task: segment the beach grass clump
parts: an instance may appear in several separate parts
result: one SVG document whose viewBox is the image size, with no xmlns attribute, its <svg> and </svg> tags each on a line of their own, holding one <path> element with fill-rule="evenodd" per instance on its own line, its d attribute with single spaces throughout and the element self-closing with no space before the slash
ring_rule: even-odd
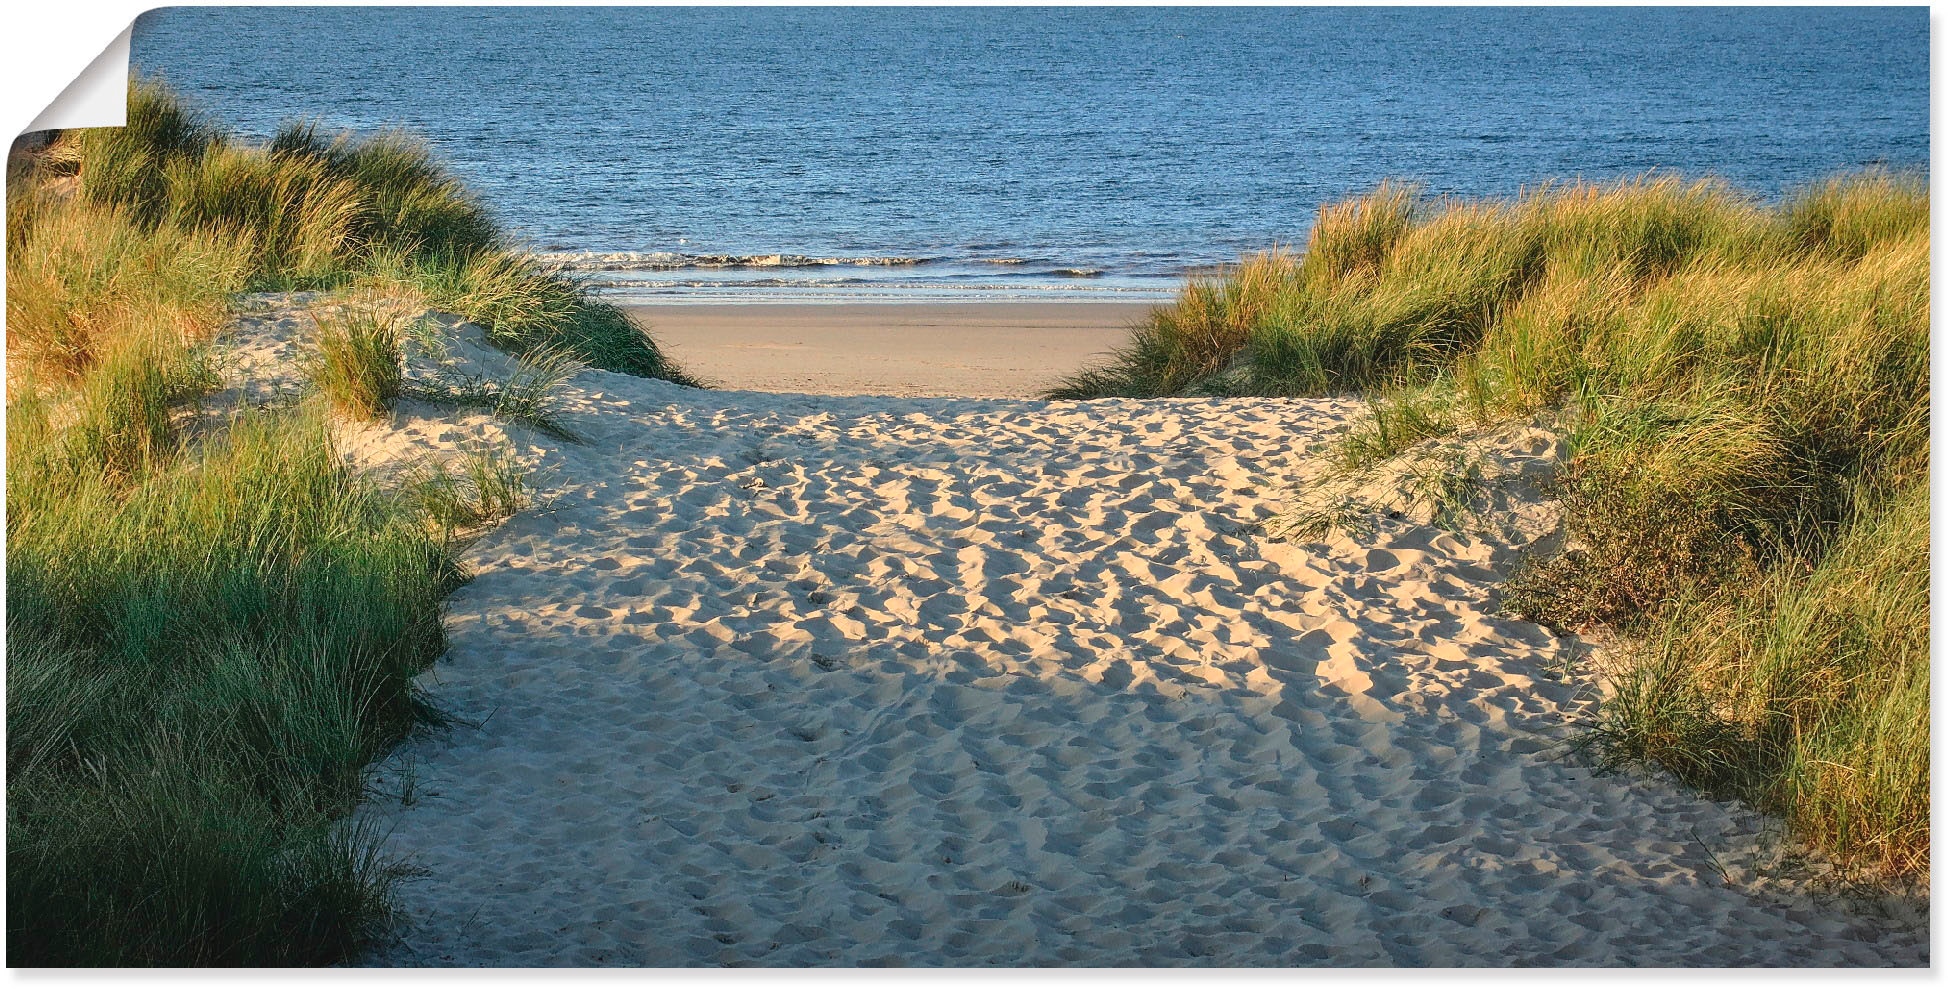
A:
<svg viewBox="0 0 1948 992">
<path fill-rule="evenodd" d="M 169 89 L 157 83 L 132 80 L 128 91 L 125 125 L 119 128 L 94 128 L 63 131 L 43 158 L 54 173 L 74 176 L 80 196 L 97 205 L 121 207 L 142 224 L 156 224 L 170 213 L 169 175 L 173 164 L 200 159 L 208 149 L 226 142 L 224 134 L 205 116 L 176 97 Z"/>
<path fill-rule="evenodd" d="M 1366 416 L 1355 422 L 1332 448 L 1341 468 L 1348 470 L 1362 469 L 1394 458 L 1426 440 L 1450 436 L 1461 428 L 1464 418 L 1456 411 L 1453 391 L 1448 384 L 1438 380 L 1434 383 L 1395 388 L 1375 397 Z"/>
<path fill-rule="evenodd" d="M 250 246 L 260 286 L 330 286 L 357 269 L 362 252 L 381 245 L 420 250 L 484 250 L 499 247 L 501 238 L 489 215 L 455 178 L 446 173 L 423 144 L 393 132 L 360 139 L 349 134 L 320 137 L 314 124 L 287 125 L 267 146 L 238 143 L 159 84 L 137 80 L 130 86 L 128 127 L 63 132 L 48 156 L 54 170 L 75 174 L 80 196 L 94 203 L 119 208 L 146 225 L 170 222 L 185 230 L 220 230 L 239 236 Z"/>
<path fill-rule="evenodd" d="M 1784 206 L 1784 221 L 1789 239 L 1798 247 L 1847 260 L 1857 259 L 1876 246 L 1927 235 L 1930 221 L 1926 183 L 1920 176 L 1876 171 L 1835 178 L 1802 191 Z"/>
<path fill-rule="evenodd" d="M 1526 582 L 1528 613 L 1572 626 L 1619 625 L 1650 615 L 1696 581 L 1722 581 L 1756 568 L 1817 560 L 1864 494 L 1883 493 L 1927 472 L 1928 268 L 1926 240 L 1910 239 L 1880 247 L 1851 263 L 1824 256 L 1805 258 L 1787 272 L 1710 269 L 1674 275 L 1607 322 L 1607 332 L 1553 346 L 1515 345 L 1525 352 L 1553 349 L 1573 357 L 1539 378 L 1578 398 L 1573 460 L 1563 491 L 1575 557 L 1536 566 L 1548 580 Z M 1485 381 L 1515 381 L 1520 376 L 1486 347 L 1476 361 Z M 1527 392 L 1548 394 L 1532 380 Z"/>
<path fill-rule="evenodd" d="M 370 307 L 357 307 L 317 316 L 316 352 L 311 363 L 311 377 L 314 386 L 334 409 L 353 417 L 372 420 L 390 412 L 404 388 L 402 318 L 397 314 Z"/>
<path fill-rule="evenodd" d="M 575 351 L 559 346 L 541 345 L 517 359 L 511 371 L 499 380 L 477 375 L 442 373 L 412 385 L 407 391 L 413 398 L 478 411 L 526 426 L 561 441 L 580 442 L 582 437 L 574 430 L 560 404 L 559 389 L 588 367 Z"/>
<path fill-rule="evenodd" d="M 593 368 L 692 386 L 702 385 L 665 356 L 652 338 L 617 306 L 588 296 L 574 280 L 517 251 L 493 250 L 474 253 L 385 251 L 375 252 L 359 282 L 384 293 L 419 295 L 428 305 L 482 326 L 493 344 L 515 355 L 546 347 L 562 347 Z"/>
<path fill-rule="evenodd" d="M 1155 310 L 1148 321 L 1133 327 L 1131 341 L 1103 365 L 1073 374 L 1046 395 L 1052 399 L 1086 399 L 1107 396 L 1153 396 L 1206 391 L 1225 392 L 1224 375 L 1247 340 L 1248 329 L 1258 323 L 1270 305 L 1284 296 L 1283 287 L 1293 279 L 1295 267 L 1288 253 L 1276 250 L 1247 258 L 1237 266 L 1218 276 L 1192 278 L 1185 284 L 1175 305 Z"/>
<path fill-rule="evenodd" d="M 441 650 L 440 602 L 454 573 L 410 506 L 349 472 L 316 413 L 247 415 L 207 442 L 124 475 L 20 464 L 38 456 L 31 443 L 61 434 L 39 404 L 13 404 L 8 418 L 8 892 L 10 960 L 31 964 L 226 965 L 322 963 L 342 958 L 383 921 L 386 893 L 396 874 L 375 855 L 374 837 L 340 821 L 358 801 L 362 767 L 407 728 L 416 710 L 409 679 Z"/>
<path fill-rule="evenodd" d="M 1452 210 L 1401 235 L 1376 270 L 1357 269 L 1343 278 L 1312 277 L 1301 264 L 1300 278 L 1331 284 L 1314 295 L 1300 292 L 1272 309 L 1247 337 L 1248 364 L 1243 378 L 1253 392 L 1323 393 L 1421 380 L 1445 367 L 1451 356 L 1475 343 L 1498 309 L 1527 278 L 1535 263 L 1536 247 L 1505 210 L 1493 206 Z"/>
<path fill-rule="evenodd" d="M 1414 224 L 1422 189 L 1416 185 L 1387 181 L 1379 185 L 1371 194 L 1340 203 L 1321 206 L 1303 261 L 1309 278 L 1324 281 L 1345 280 L 1360 273 L 1375 274 Z"/>
<path fill-rule="evenodd" d="M 113 477 L 130 478 L 171 459 L 180 443 L 180 424 L 194 415 L 183 408 L 184 403 L 213 389 L 219 381 L 206 356 L 174 342 L 138 339 L 115 351 L 76 387 L 69 408 L 72 419 L 54 456 L 65 461 L 66 471 L 103 472 Z"/>
<path fill-rule="evenodd" d="M 1546 414 L 1566 431 L 1570 455 L 1555 486 L 1564 510 L 1565 550 L 1520 567 L 1504 591 L 1507 609 L 1562 628 L 1614 631 L 1643 646 L 1602 732 L 1618 759 L 1647 759 L 1786 815 L 1806 838 L 1837 856 L 1897 872 L 1924 872 L 1926 795 L 1926 669 L 1916 675 L 1911 645 L 1926 642 L 1926 532 L 1896 525 L 1924 518 L 1929 456 L 1929 204 L 1923 179 L 1870 170 L 1821 183 L 1769 206 L 1722 183 L 1657 176 L 1608 184 L 1550 185 L 1508 201 L 1431 200 L 1399 184 L 1323 210 L 1304 255 L 1256 255 L 1225 276 L 1190 281 L 1174 304 L 1158 309 L 1111 364 L 1071 377 L 1062 396 L 1195 393 L 1216 374 L 1226 392 L 1280 395 L 1364 394 L 1371 405 L 1336 448 L 1341 472 L 1360 472 L 1429 439 Z"/>
<path fill-rule="evenodd" d="M 168 160 L 164 166 L 166 195 L 162 216 L 179 229 L 219 231 L 241 240 L 248 248 L 260 288 L 280 284 L 329 287 L 352 261 L 352 224 L 362 204 L 356 189 L 335 180 L 317 163 L 274 156 L 262 148 L 224 142 L 211 145 L 201 155 Z"/>
<path fill-rule="evenodd" d="M 1216 370 L 1232 368 L 1239 391 L 1251 394 L 1307 395 L 1375 390 L 1403 380 L 1428 379 L 1452 365 L 1540 279 L 1621 269 L 1637 280 L 1653 280 L 1686 265 L 1717 259 L 1775 257 L 1790 240 L 1772 215 L 1722 183 L 1661 176 L 1614 183 L 1547 186 L 1508 202 L 1427 198 L 1418 187 L 1387 182 L 1366 197 L 1322 208 L 1303 254 L 1276 251 L 1248 258 L 1220 276 L 1191 279 L 1173 304 L 1158 308 L 1110 363 L 1075 376 L 1056 391 L 1066 397 L 1175 394 Z"/>
<path fill-rule="evenodd" d="M 454 464 L 432 462 L 415 468 L 405 488 L 443 540 L 451 542 L 456 532 L 511 516 L 530 505 L 528 470 L 504 448 L 481 445 L 464 448 Z"/>
<path fill-rule="evenodd" d="M 131 339 L 188 342 L 206 340 L 226 323 L 230 296 L 242 288 L 250 270 L 247 254 L 235 239 L 165 225 L 142 227 L 124 209 L 66 202 L 58 207 L 43 206 L 9 233 L 6 313 L 7 355 L 48 380 L 72 381 L 94 368 L 110 350 Z"/>
<path fill-rule="evenodd" d="M 541 345 L 521 356 L 516 370 L 495 394 L 493 412 L 497 416 L 533 427 L 561 440 L 578 441 L 579 437 L 563 419 L 557 400 L 558 390 L 587 367 L 575 351 L 561 346 Z"/>
<path fill-rule="evenodd" d="M 420 252 L 470 254 L 490 252 L 503 247 L 503 238 L 488 211 L 459 180 L 441 166 L 426 145 L 397 130 L 359 138 L 347 134 L 323 135 L 315 121 L 286 124 L 266 147 L 271 158 L 303 167 L 316 167 L 353 192 L 359 205 L 351 230 L 354 241 L 368 250 L 388 247 Z"/>
<path fill-rule="evenodd" d="M 524 467 L 504 451 L 488 448 L 475 448 L 464 451 L 461 459 L 462 473 L 471 490 L 470 508 L 471 522 L 500 519 L 513 515 L 529 505 L 528 474 Z"/>
</svg>

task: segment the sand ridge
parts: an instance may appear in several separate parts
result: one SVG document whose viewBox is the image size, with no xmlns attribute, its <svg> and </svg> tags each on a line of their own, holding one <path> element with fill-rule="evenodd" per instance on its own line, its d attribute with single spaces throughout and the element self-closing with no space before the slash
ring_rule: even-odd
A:
<svg viewBox="0 0 1948 992">
<path fill-rule="evenodd" d="M 1315 444 L 1359 411 L 1352 401 L 1188 400 L 1057 402 L 707 392 L 590 371 L 564 391 L 579 445 L 428 404 L 403 403 L 390 423 L 348 430 L 348 446 L 366 466 L 433 456 L 504 437 L 546 482 L 548 499 L 487 534 L 466 553 L 476 578 L 449 601 L 450 649 L 422 683 L 462 723 L 414 738 L 381 763 L 364 816 L 388 831 L 388 850 L 426 869 L 399 890 L 404 928 L 364 963 L 386 965 L 1118 965 L 1925 964 L 1927 928 L 1893 928 L 1758 882 L 1742 866 L 1769 822 L 1648 777 L 1594 774 L 1560 745 L 1592 693 L 1564 667 L 1578 647 L 1491 611 L 1498 544 L 1406 521 L 1355 542 L 1288 544 L 1262 536 Z"/>
</svg>

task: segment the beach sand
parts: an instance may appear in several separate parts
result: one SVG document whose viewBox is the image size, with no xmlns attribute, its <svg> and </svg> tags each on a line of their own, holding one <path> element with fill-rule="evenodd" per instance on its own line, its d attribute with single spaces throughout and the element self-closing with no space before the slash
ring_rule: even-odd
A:
<svg viewBox="0 0 1948 992">
<path fill-rule="evenodd" d="M 548 499 L 487 533 L 464 557 L 476 577 L 450 599 L 450 649 L 420 682 L 457 722 L 416 736 L 380 763 L 364 816 L 386 835 L 386 851 L 425 868 L 398 891 L 404 929 L 365 962 L 380 965 L 1918 965 L 1927 962 L 1926 916 L 1895 924 L 1752 871 L 1776 822 L 1643 774 L 1599 774 L 1564 744 L 1597 697 L 1577 660 L 1586 646 L 1494 612 L 1494 591 L 1511 546 L 1402 519 L 1358 540 L 1287 544 L 1262 534 L 1325 440 L 1360 410 L 1354 401 L 1257 399 L 1055 402 L 712 391 L 589 371 L 563 390 L 577 444 L 444 408 L 405 402 L 388 423 L 346 428 L 347 451 L 372 468 L 504 442 L 535 470 Z M 237 353 L 264 359 L 307 330 L 302 317 L 271 310 L 245 320 Z M 465 327 L 449 361 L 504 367 Z"/>
<path fill-rule="evenodd" d="M 940 303 L 666 305 L 626 308 L 687 371 L 719 386 L 769 392 L 1023 398 L 1035 397 L 1065 374 L 1079 369 L 1126 342 L 1130 325 L 1144 318 L 1154 304 L 1081 302 L 972 302 Z"/>
</svg>

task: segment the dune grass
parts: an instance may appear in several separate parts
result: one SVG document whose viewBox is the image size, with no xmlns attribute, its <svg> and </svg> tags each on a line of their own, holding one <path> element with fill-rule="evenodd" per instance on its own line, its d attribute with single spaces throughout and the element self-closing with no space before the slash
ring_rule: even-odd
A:
<svg viewBox="0 0 1948 992">
<path fill-rule="evenodd" d="M 246 288 L 261 290 L 334 288 L 357 282 L 389 284 L 486 327 L 496 344 L 519 353 L 544 344 L 569 349 L 594 368 L 694 385 L 620 309 L 588 296 L 580 285 L 507 243 L 483 205 L 437 162 L 424 144 L 394 131 L 365 137 L 321 134 L 315 122 L 288 124 L 264 147 L 239 143 L 159 84 L 137 81 L 131 85 L 126 128 L 66 131 L 42 157 L 41 167 L 54 179 L 67 177 L 80 201 L 119 213 L 135 228 L 150 231 L 176 230 L 226 242 L 245 264 Z M 39 199 L 9 196 L 10 229 L 16 212 L 31 219 Z"/>
<path fill-rule="evenodd" d="M 150 965 L 311 964 L 340 959 L 381 924 L 393 867 L 378 862 L 372 838 L 342 820 L 359 798 L 362 766 L 405 730 L 415 711 L 408 679 L 441 649 L 440 601 L 456 573 L 409 503 L 376 490 L 344 469 L 318 416 L 261 414 L 235 422 L 214 441 L 130 477 L 38 460 L 32 436 L 53 433 L 44 418 L 16 403 L 9 411 L 8 564 L 8 959 L 21 964 Z"/>
<path fill-rule="evenodd" d="M 1193 281 L 1107 365 L 1072 376 L 1054 396 L 1362 393 L 1373 405 L 1337 448 L 1345 466 L 1373 465 L 1430 438 L 1555 411 L 1573 452 L 1558 486 L 1566 510 L 1567 553 L 1531 562 L 1511 578 L 1505 603 L 1524 616 L 1561 627 L 1611 630 L 1642 646 L 1606 712 L 1601 737 L 1617 760 L 1650 759 L 1705 787 L 1722 788 L 1789 817 L 1800 835 L 1841 860 L 1900 874 L 1927 872 L 1928 731 L 1926 482 L 1929 462 L 1929 206 L 1922 178 L 1871 171 L 1832 179 L 1770 206 L 1718 182 L 1666 178 L 1546 187 L 1508 201 L 1427 200 L 1400 184 L 1323 210 L 1305 252 L 1257 255 L 1223 276 Z"/>
<path fill-rule="evenodd" d="M 354 308 L 333 314 L 319 314 L 315 353 L 310 374 L 315 388 L 338 411 L 354 417 L 372 419 L 388 413 L 402 393 L 404 384 L 401 316 L 371 308 Z"/>
<path fill-rule="evenodd" d="M 520 253 L 498 250 L 475 253 L 382 249 L 372 254 L 355 282 L 378 293 L 423 299 L 429 306 L 460 316 L 486 329 L 490 342 L 511 353 L 520 354 L 543 348 L 562 350 L 592 367 L 692 386 L 702 385 L 666 358 L 648 334 L 615 305 L 586 296 L 573 281 Z"/>
<path fill-rule="evenodd" d="M 20 303 L 23 286 L 61 295 L 23 308 L 51 322 L 11 321 L 7 424 L 8 960 L 21 965 L 300 964 L 339 960 L 382 923 L 394 869 L 377 861 L 372 837 L 342 819 L 359 797 L 360 768 L 404 729 L 412 710 L 407 678 L 440 648 L 439 600 L 457 574 L 414 505 L 374 489 L 346 471 L 317 412 L 255 415 L 210 429 L 192 403 L 217 382 L 197 340 L 221 325 L 222 305 L 208 298 L 206 244 L 171 227 L 133 231 L 119 211 L 79 203 L 76 217 L 48 214 L 50 241 L 30 232 L 12 270 L 86 271 L 88 279 L 34 283 L 10 278 L 9 304 Z M 92 258 L 77 226 L 90 220 L 137 250 Z M 49 325 L 80 335 L 35 337 Z M 86 347 L 44 347 L 50 339 Z"/>
<path fill-rule="evenodd" d="M 1918 874 L 1928 870 L 1929 790 L 1929 493 L 1923 479 L 1851 521 L 1809 573 L 1775 571 L 1756 582 L 1681 603 L 1672 621 L 1655 627 L 1636 670 L 1603 713 L 1602 740 L 1618 756 L 1656 761 L 1695 782 L 1789 812 L 1802 837 L 1893 873 Z"/>
<path fill-rule="evenodd" d="M 469 458 L 443 496 L 415 484 L 389 490 L 349 470 L 333 443 L 331 408 L 376 416 L 401 394 L 398 326 L 357 307 L 325 320 L 312 367 L 320 395 L 289 409 L 212 415 L 200 401 L 218 382 L 204 344 L 229 323 L 239 291 L 388 283 L 496 321 L 496 341 L 544 359 L 494 400 L 508 415 L 548 421 L 547 389 L 585 364 L 680 378 L 638 327 L 505 246 L 485 211 L 417 144 L 398 136 L 320 138 L 312 126 L 293 126 L 264 148 L 239 144 L 157 85 L 131 87 L 128 128 L 63 132 L 43 152 L 9 159 L 7 214 L 8 962 L 18 965 L 286 965 L 340 962 L 388 925 L 390 890 L 406 869 L 381 860 L 376 836 L 348 816 L 362 797 L 365 765 L 428 714 L 409 680 L 442 650 L 441 600 L 463 576 L 447 545 L 455 529 L 511 514 L 522 502 L 520 468 L 492 453 Z"/>
<path fill-rule="evenodd" d="M 474 447 L 463 450 L 453 464 L 430 462 L 416 467 L 406 483 L 415 500 L 441 530 L 443 538 L 450 541 L 456 532 L 508 517 L 529 505 L 528 473 L 507 451 L 491 447 Z"/>
<path fill-rule="evenodd" d="M 422 252 L 451 253 L 482 253 L 500 248 L 502 239 L 491 217 L 462 184 L 439 165 L 424 145 L 400 132 L 387 132 L 359 139 L 345 134 L 323 135 L 316 122 L 300 122 L 283 127 L 266 148 L 270 158 L 296 166 L 318 168 L 333 181 L 354 191 L 359 206 L 351 221 L 351 235 L 364 248 L 395 246 Z"/>
<path fill-rule="evenodd" d="M 69 203 L 57 210 L 42 207 L 34 218 L 10 217 L 6 317 L 8 355 L 44 376 L 71 382 L 93 369 L 105 351 L 130 338 L 188 341 L 208 339 L 228 320 L 228 299 L 242 288 L 250 268 L 241 248 L 233 239 L 169 227 L 145 228 L 118 208 Z"/>
</svg>

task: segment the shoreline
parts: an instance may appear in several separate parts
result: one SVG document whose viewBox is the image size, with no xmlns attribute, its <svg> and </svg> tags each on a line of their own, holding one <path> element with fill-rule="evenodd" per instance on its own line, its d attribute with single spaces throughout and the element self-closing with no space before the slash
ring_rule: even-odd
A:
<svg viewBox="0 0 1948 992">
<path fill-rule="evenodd" d="M 875 301 L 835 303 L 685 303 L 620 305 L 650 333 L 674 362 L 722 389 L 764 392 L 1013 399 L 1035 398 L 1061 378 L 1095 362 L 1127 341 L 1130 326 L 1148 316 L 1156 303 L 1077 301 L 990 301 L 930 302 Z"/>
</svg>

